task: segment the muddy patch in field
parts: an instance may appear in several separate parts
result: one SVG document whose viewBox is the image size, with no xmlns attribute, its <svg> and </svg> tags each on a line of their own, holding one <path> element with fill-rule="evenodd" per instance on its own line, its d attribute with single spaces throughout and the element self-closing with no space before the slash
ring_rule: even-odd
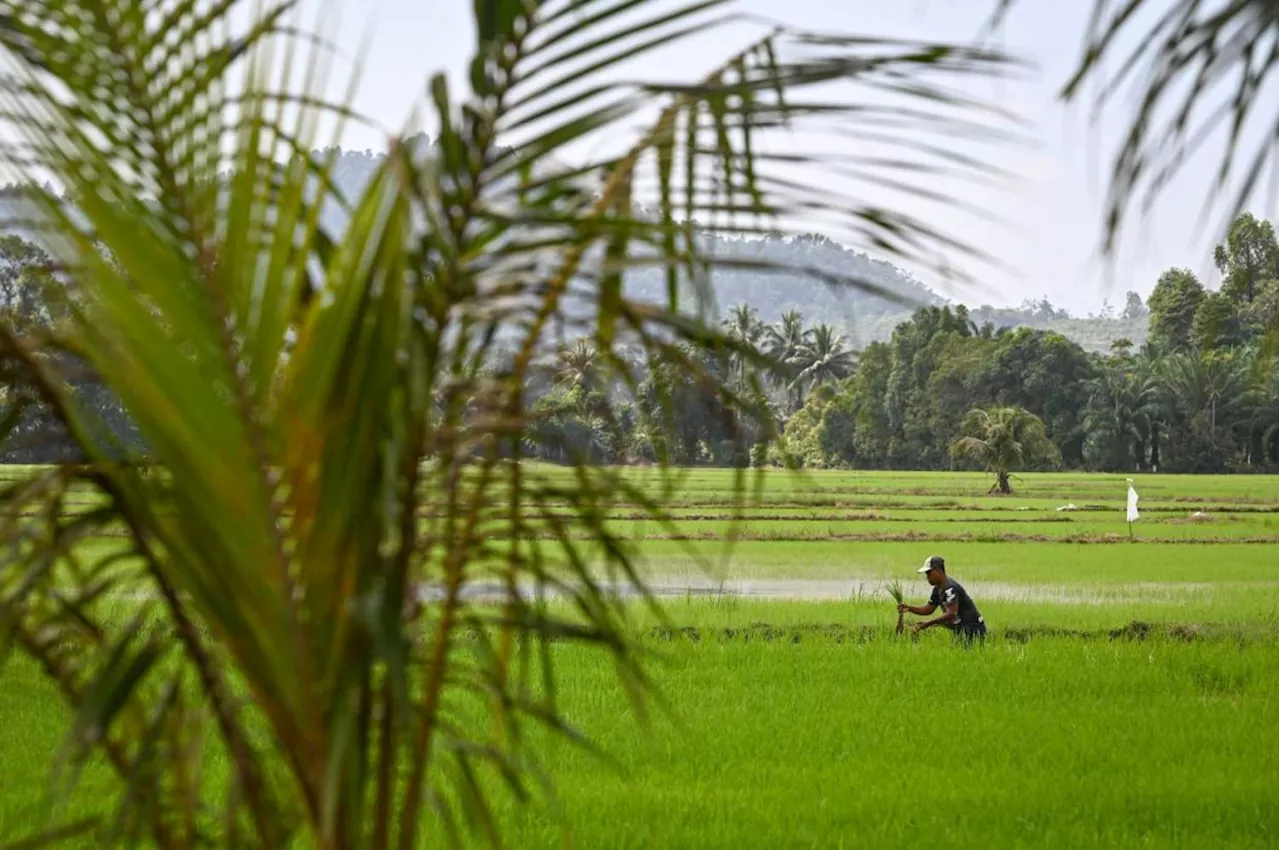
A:
<svg viewBox="0 0 1280 850">
<path fill-rule="evenodd" d="M 698 576 L 654 576 L 645 580 L 649 593 L 656 598 L 674 599 L 685 598 L 728 598 L 795 601 L 878 600 L 885 598 L 885 581 L 881 579 L 733 579 L 719 580 Z M 979 603 L 985 600 L 1076 605 L 1088 605 L 1175 600 L 1211 592 L 1217 586 L 1206 583 L 1164 583 L 1144 582 L 1108 584 L 1103 587 L 1051 587 L 1001 582 L 966 581 L 965 585 Z M 465 586 L 462 595 L 473 601 L 504 598 L 507 591 L 500 583 L 472 582 Z M 627 582 L 600 582 L 599 587 L 605 594 L 618 598 L 638 598 L 641 594 L 636 586 Z M 443 598 L 444 588 L 436 585 L 419 586 L 419 599 L 424 602 Z M 548 598 L 566 595 L 562 589 L 547 587 L 541 592 Z M 520 584 L 517 588 L 522 595 L 533 596 L 538 591 L 531 585 Z M 918 595 L 923 599 L 927 594 L 922 583 Z"/>
<path fill-rule="evenodd" d="M 815 513 L 751 513 L 735 514 L 731 512 L 689 513 L 679 513 L 670 518 L 676 523 L 712 521 L 723 522 L 795 523 L 800 522 L 852 522 L 871 521 L 889 523 L 914 523 L 925 522 L 941 524 L 993 523 L 1020 524 L 1043 523 L 1069 523 L 1082 521 L 1077 518 L 1059 514 L 1012 517 L 1003 516 L 931 517 L 925 520 L 909 516 L 892 516 L 872 511 L 852 512 L 828 511 Z M 613 513 L 607 517 L 609 522 L 660 522 L 651 515 L 640 512 Z M 561 511 L 548 514 L 563 519 L 572 519 L 573 513 Z"/>
<path fill-rule="evenodd" d="M 1213 535 L 1164 537 L 1149 533 L 1132 537 L 1122 533 L 1055 534 L 1008 532 L 948 532 L 926 531 L 880 532 L 849 532 L 815 529 L 811 531 L 784 530 L 780 531 L 764 528 L 744 528 L 733 533 L 732 539 L 742 541 L 803 543 L 808 542 L 912 542 L 1005 543 L 1068 543 L 1086 545 L 1106 545 L 1140 543 L 1203 545 L 1227 543 L 1276 545 L 1277 535 Z M 706 542 L 725 541 L 728 535 L 723 529 L 672 534 L 656 533 L 633 533 L 625 536 L 626 540 Z M 568 535 L 575 539 L 590 539 L 584 531 L 581 535 Z"/>
<path fill-rule="evenodd" d="M 855 626 L 833 623 L 779 625 L 757 622 L 739 627 L 725 627 L 661 626 L 648 629 L 647 636 L 654 640 L 668 642 L 683 640 L 695 643 L 712 641 L 731 642 L 761 642 L 798 644 L 808 641 L 832 641 L 836 643 L 863 643 L 888 640 L 913 640 L 909 634 L 898 636 L 884 626 Z M 1054 627 L 1036 627 L 993 629 L 988 634 L 993 640 L 1024 644 L 1039 639 L 1073 639 L 1087 641 L 1142 641 L 1160 639 L 1184 642 L 1211 640 L 1230 640 L 1244 643 L 1256 636 L 1256 630 L 1230 625 L 1182 624 L 1155 624 L 1135 620 L 1117 629 L 1074 629 Z"/>
<path fill-rule="evenodd" d="M 919 501 L 906 501 L 888 496 L 851 501 L 816 498 L 802 499 L 779 497 L 760 500 L 746 499 L 740 500 L 711 494 L 699 499 L 675 498 L 662 502 L 664 508 L 672 510 L 690 510 L 712 512 L 728 512 L 739 506 L 742 510 L 784 509 L 788 510 L 929 511 L 960 511 L 988 513 L 1038 511 L 1051 512 L 1062 502 L 1047 503 L 1044 497 L 1031 496 L 1027 498 L 1040 500 L 1041 504 L 1030 506 L 1015 497 L 1002 504 L 966 502 L 947 499 Z M 1142 507 L 1142 513 L 1188 513 L 1193 507 L 1206 513 L 1276 513 L 1280 508 L 1280 504 L 1249 500 L 1220 502 L 1210 499 L 1187 498 L 1153 499 Z M 1076 513 L 1105 512 L 1124 512 L 1124 501 L 1078 504 Z M 569 512 L 570 504 L 564 501 L 545 500 L 528 504 L 530 508 Z M 425 516 L 438 515 L 438 508 L 424 505 L 418 513 Z M 623 512 L 633 506 L 621 501 L 615 508 Z"/>
<path fill-rule="evenodd" d="M 842 579 L 729 579 L 721 581 L 697 576 L 678 578 L 654 576 L 650 585 L 656 595 L 667 597 L 690 596 L 718 596 L 782 600 L 815 601 L 874 599 L 885 595 L 886 580 L 864 578 Z M 1006 582 L 965 581 L 965 585 L 975 598 L 1017 602 L 1089 605 L 1115 602 L 1175 599 L 1211 592 L 1216 586 L 1208 583 L 1169 583 L 1141 582 L 1108 584 L 1104 587 L 1054 587 Z M 921 582 L 920 595 L 926 595 L 927 590 Z"/>
</svg>

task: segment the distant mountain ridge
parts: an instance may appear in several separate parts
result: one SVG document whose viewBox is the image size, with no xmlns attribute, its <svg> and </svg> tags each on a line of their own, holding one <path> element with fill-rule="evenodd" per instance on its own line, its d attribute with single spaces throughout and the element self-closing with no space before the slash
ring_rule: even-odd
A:
<svg viewBox="0 0 1280 850">
<path fill-rule="evenodd" d="M 736 268 L 715 268 L 711 274 L 716 308 L 725 315 L 732 306 L 745 303 L 756 309 L 762 321 L 774 323 L 789 309 L 801 310 L 808 322 L 827 322 L 842 328 L 857 347 L 889 339 L 895 326 L 908 319 L 916 307 L 948 303 L 927 285 L 891 263 L 848 248 L 822 236 L 814 235 L 752 239 L 715 238 L 710 251 L 721 258 L 815 269 L 835 275 L 860 278 L 894 295 L 897 300 L 852 288 L 837 289 L 806 274 Z M 1031 302 L 1019 308 L 970 307 L 971 316 L 979 326 L 989 321 L 996 327 L 1027 327 L 1056 331 L 1090 351 L 1105 352 L 1115 340 L 1126 338 L 1140 345 L 1146 338 L 1146 320 L 1098 317 L 1080 318 Z M 342 151 L 335 162 L 334 180 L 346 195 L 354 196 L 363 190 L 384 156 L 367 151 Z M 645 300 L 665 299 L 666 282 L 659 269 L 640 269 L 624 275 L 628 296 Z M 325 217 L 326 227 L 341 229 L 343 221 L 336 208 Z M 424 136 L 413 141 L 424 144 Z"/>
</svg>

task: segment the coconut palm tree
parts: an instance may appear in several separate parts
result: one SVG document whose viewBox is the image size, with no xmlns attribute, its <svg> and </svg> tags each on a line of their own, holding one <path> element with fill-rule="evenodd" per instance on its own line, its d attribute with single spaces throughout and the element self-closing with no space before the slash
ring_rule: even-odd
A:
<svg viewBox="0 0 1280 850">
<path fill-rule="evenodd" d="M 28 340 L 0 325 L 0 370 L 51 411 L 86 457 L 82 465 L 27 470 L 0 493 L 0 616 L 4 642 L 33 658 L 70 705 L 72 763 L 100 756 L 115 782 L 95 814 L 65 830 L 177 846 L 416 848 L 428 816 L 488 829 L 492 785 L 474 779 L 486 763 L 523 792 L 529 723 L 574 736 L 558 704 L 549 641 L 581 641 L 611 656 L 627 692 L 641 698 L 647 681 L 620 603 L 600 582 L 600 575 L 636 576 L 630 546 L 601 521 L 613 499 L 628 498 L 667 514 L 618 473 L 567 447 L 568 478 L 522 462 L 531 437 L 529 378 L 560 325 L 577 322 L 605 358 L 624 344 L 643 348 L 648 362 L 741 348 L 706 311 L 709 236 L 736 238 L 825 210 L 840 212 L 845 243 L 928 264 L 948 242 L 882 192 L 863 207 L 825 181 L 805 186 L 803 139 L 776 157 L 768 134 L 815 119 L 849 140 L 845 172 L 896 168 L 857 142 L 888 122 L 914 139 L 922 164 L 904 164 L 885 186 L 978 166 L 952 154 L 961 139 L 989 139 L 997 111 L 973 116 L 948 96 L 961 76 L 1003 70 L 1004 58 L 984 49 L 821 36 L 775 28 L 686 85 L 609 77 L 616 65 L 726 22 L 707 4 L 566 0 L 475 3 L 474 55 L 461 85 L 435 75 L 424 108 L 438 133 L 429 149 L 392 136 L 365 186 L 350 196 L 335 184 L 336 141 L 318 135 L 363 119 L 349 102 L 330 102 L 322 73 L 328 43 L 289 18 L 290 2 L 30 0 L 0 5 L 0 48 L 5 54 L 3 165 L 29 181 L 48 249 L 66 276 L 73 314 L 63 335 L 39 343 L 73 349 L 123 405 L 161 474 L 142 475 Z M 647 266 L 668 282 L 665 302 L 631 300 L 622 272 Z M 768 417 L 708 372 L 698 386 L 741 417 Z M 804 88 L 843 82 L 866 85 L 845 110 Z M 507 588 L 495 603 L 474 601 L 467 589 L 481 577 Z M 548 587 L 570 598 L 563 610 L 534 604 Z M 110 549 L 77 545 L 102 532 L 117 538 Z M 224 785 L 198 768 L 226 764 Z M 63 511 L 72 496 L 91 511 Z M 66 196 L 38 187 L 50 176 Z"/>
<path fill-rule="evenodd" d="M 743 302 L 731 309 L 729 317 L 722 322 L 726 335 L 737 343 L 739 350 L 731 359 L 731 366 L 737 388 L 741 391 L 747 390 L 747 377 L 749 372 L 753 371 L 754 360 L 765 334 L 766 325 L 759 319 L 756 309 Z"/>
<path fill-rule="evenodd" d="M 789 412 L 793 412 L 799 408 L 803 402 L 803 388 L 794 384 L 796 370 L 794 364 L 794 359 L 808 339 L 809 332 L 804 323 L 803 315 L 799 310 L 791 309 L 782 314 L 777 324 L 767 326 L 765 330 L 764 351 L 775 365 L 775 384 L 787 387 Z"/>
<path fill-rule="evenodd" d="M 839 381 L 853 373 L 857 363 L 857 353 L 846 347 L 844 335 L 838 334 L 830 324 L 822 323 L 813 327 L 808 336 L 791 360 L 797 372 L 792 384 L 810 388 L 826 383 Z"/>
<path fill-rule="evenodd" d="M 723 323 L 728 334 L 732 337 L 746 344 L 754 346 L 760 343 L 765 333 L 766 327 L 763 322 L 759 319 L 757 310 L 746 303 L 741 303 L 732 308 L 729 316 Z"/>
<path fill-rule="evenodd" d="M 1010 477 L 1012 472 L 1034 465 L 1057 462 L 1059 456 L 1057 448 L 1047 436 L 1043 422 L 1036 416 L 1021 408 L 1004 406 L 987 409 L 973 409 L 965 416 L 962 427 L 964 435 L 951 444 L 951 453 L 954 458 L 975 461 L 996 478 L 990 493 L 1011 494 Z"/>
<path fill-rule="evenodd" d="M 561 348 L 556 358 L 555 373 L 557 383 L 570 388 L 582 388 L 589 391 L 597 390 L 600 378 L 598 358 L 595 346 L 587 339 L 579 338 L 570 345 Z"/>
<path fill-rule="evenodd" d="M 786 362 L 796 353 L 807 338 L 808 333 L 802 312 L 796 309 L 791 309 L 783 313 L 776 324 L 767 326 L 765 330 L 765 347 L 770 356 L 781 362 Z"/>
</svg>

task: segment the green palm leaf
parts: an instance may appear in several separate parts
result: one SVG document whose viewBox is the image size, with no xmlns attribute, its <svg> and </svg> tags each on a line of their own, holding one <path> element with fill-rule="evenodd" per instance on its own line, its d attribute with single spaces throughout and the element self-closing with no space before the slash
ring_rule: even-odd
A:
<svg viewBox="0 0 1280 850">
<path fill-rule="evenodd" d="M 740 442 L 776 434 L 762 389 L 775 363 L 756 349 L 758 330 L 721 327 L 707 294 L 706 234 L 753 235 L 805 214 L 839 213 L 848 242 L 922 260 L 956 243 L 883 200 L 858 202 L 795 177 L 812 155 L 770 152 L 769 134 L 812 120 L 850 136 L 911 133 L 918 160 L 831 160 L 869 188 L 942 202 L 928 184 L 941 172 L 990 173 L 958 141 L 991 142 L 1003 117 L 948 95 L 947 77 L 1003 70 L 1005 59 L 984 50 L 774 31 L 690 86 L 600 80 L 602 71 L 725 21 L 715 2 L 652 10 L 645 2 L 477 3 L 478 44 L 467 87 L 429 84 L 441 134 L 429 152 L 397 142 L 359 197 L 339 196 L 331 157 L 313 156 L 320 120 L 354 113 L 321 97 L 324 51 L 284 28 L 289 4 L 271 6 L 237 29 L 236 2 L 52 0 L 0 7 L 0 42 L 17 69 L 0 108 L 23 137 L 10 165 L 56 176 L 68 199 L 37 192 L 51 245 L 70 277 L 70 322 L 49 342 L 73 350 L 134 418 L 148 451 L 125 462 L 35 343 L 6 327 L 0 357 L 24 393 L 50 408 L 86 456 L 86 465 L 36 473 L 4 493 L 5 533 L 19 555 L 0 569 L 0 611 L 9 642 L 39 661 L 77 711 L 79 739 L 106 753 L 122 788 L 118 831 L 173 846 L 207 839 L 213 812 L 227 812 L 211 839 L 222 844 L 416 847 L 428 817 L 493 833 L 487 770 L 519 796 L 537 762 L 523 744 L 528 723 L 579 739 L 557 706 L 552 641 L 587 641 L 609 654 L 638 709 L 651 691 L 614 580 L 645 589 L 632 549 L 607 526 L 608 506 L 624 498 L 669 521 L 654 493 L 572 451 L 563 471 L 521 464 L 527 446 L 541 439 L 527 386 L 570 327 L 591 338 L 599 380 L 639 393 L 623 352 L 681 375 L 736 418 Z M 641 117 L 648 124 L 623 151 L 573 158 L 566 149 Z M 631 300 L 623 283 L 627 270 L 658 267 L 668 282 L 667 304 Z M 853 361 L 829 328 L 822 339 L 823 376 L 838 377 Z M 123 529 L 121 550 L 81 565 L 83 539 Z M 849 101 L 804 99 L 806 88 L 854 82 Z M 88 492 L 100 507 L 78 518 L 65 510 L 69 494 Z M 300 91 L 287 84 L 299 48 L 312 69 Z M 342 233 L 325 232 L 322 213 L 335 204 L 349 219 Z M 117 612 L 150 601 L 149 632 Z M 588 418 L 593 451 L 615 424 Z M 472 597 L 480 581 L 502 588 L 495 603 Z M 192 764 L 226 762 L 228 776 L 202 774 Z M 569 603 L 552 611 L 536 599 L 555 591 Z M 657 492 L 671 492 L 676 473 L 663 465 Z M 856 279 L 826 272 L 830 285 L 861 285 Z"/>
<path fill-rule="evenodd" d="M 1095 83 L 1094 114 L 1098 117 L 1130 83 L 1139 88 L 1130 120 L 1113 155 L 1104 217 L 1103 248 L 1111 255 L 1136 200 L 1143 214 L 1153 207 L 1163 191 L 1205 143 L 1225 132 L 1227 140 L 1210 184 L 1210 212 L 1224 191 L 1230 191 L 1221 232 L 1243 211 L 1254 191 L 1266 183 L 1265 171 L 1274 185 L 1280 112 L 1266 105 L 1267 80 L 1274 80 L 1280 53 L 1277 31 L 1278 9 L 1270 0 L 1172 0 L 1159 4 L 1144 0 L 1093 0 L 1089 22 L 1077 63 L 1061 92 L 1065 101 L 1077 99 L 1091 82 Z M 993 26 L 1016 5 L 1016 0 L 996 0 Z M 1262 131 L 1242 164 L 1240 154 L 1251 128 Z"/>
</svg>

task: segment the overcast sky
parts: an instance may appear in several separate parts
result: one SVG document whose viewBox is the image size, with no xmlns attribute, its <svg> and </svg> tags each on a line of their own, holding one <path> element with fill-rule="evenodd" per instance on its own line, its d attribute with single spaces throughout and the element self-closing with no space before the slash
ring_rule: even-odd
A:
<svg viewBox="0 0 1280 850">
<path fill-rule="evenodd" d="M 1208 145 L 1167 191 L 1154 214 L 1133 222 L 1109 281 L 1096 255 L 1110 153 L 1128 110 L 1116 109 L 1092 126 L 1087 102 L 1067 107 L 1056 96 L 1075 63 L 1093 0 L 1020 0 L 995 40 L 1005 50 L 1034 62 L 1037 69 L 1024 80 L 983 80 L 973 91 L 1015 110 L 1031 122 L 1038 147 L 1004 154 L 1001 163 L 1019 175 L 1011 186 L 972 195 L 1004 223 L 992 226 L 960 211 L 944 208 L 930 212 L 941 228 L 999 257 L 1014 270 L 1009 274 L 979 268 L 986 292 L 956 291 L 921 272 L 919 276 L 944 294 L 973 303 L 1015 303 L 1043 295 L 1081 315 L 1098 309 L 1104 296 L 1119 305 L 1127 288 L 1147 294 L 1163 268 L 1186 265 L 1217 286 L 1211 258 L 1214 233 L 1201 225 L 1208 175 L 1217 164 L 1223 145 Z M 440 69 L 449 74 L 459 98 L 474 40 L 471 0 L 309 0 L 313 11 L 323 1 L 340 22 L 334 31 L 341 52 L 352 57 L 366 44 L 356 107 L 385 128 L 401 129 L 414 104 L 420 104 L 427 75 Z M 739 7 L 806 29 L 870 35 L 950 41 L 969 41 L 978 35 L 996 0 L 744 0 Z M 694 81 L 751 35 L 731 28 L 683 42 L 626 68 L 631 76 Z M 354 127 L 342 138 L 345 149 L 383 148 L 385 132 Z M 1274 191 L 1259 193 L 1251 208 L 1275 221 Z M 1273 75 L 1263 99 L 1276 104 L 1277 86 Z M 1253 142 L 1275 128 L 1264 123 L 1251 129 Z"/>
</svg>

